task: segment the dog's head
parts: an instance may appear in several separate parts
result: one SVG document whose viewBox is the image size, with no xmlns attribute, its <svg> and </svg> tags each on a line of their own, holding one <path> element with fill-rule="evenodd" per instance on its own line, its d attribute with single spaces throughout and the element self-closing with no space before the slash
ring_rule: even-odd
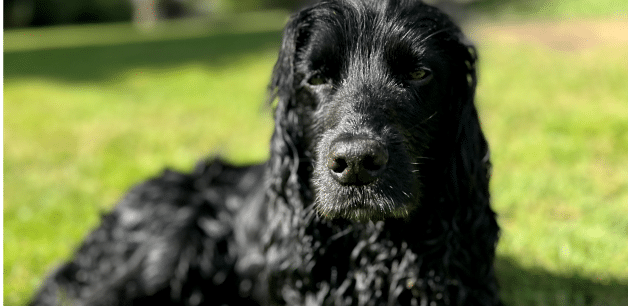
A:
<svg viewBox="0 0 628 306">
<path fill-rule="evenodd" d="M 283 167 L 286 172 L 278 175 L 294 183 L 293 187 L 311 186 L 314 206 L 321 216 L 331 218 L 346 218 L 360 221 L 407 217 L 420 203 L 440 177 L 457 175 L 450 170 L 454 152 L 459 156 L 464 141 L 461 130 L 478 123 L 472 101 L 475 89 L 475 51 L 454 23 L 438 10 L 419 1 L 401 0 L 347 0 L 343 1 L 326 1 L 295 14 L 286 27 L 279 58 L 274 70 L 271 89 L 278 102 L 275 115 L 276 127 L 272 147 L 276 168 Z"/>
</svg>

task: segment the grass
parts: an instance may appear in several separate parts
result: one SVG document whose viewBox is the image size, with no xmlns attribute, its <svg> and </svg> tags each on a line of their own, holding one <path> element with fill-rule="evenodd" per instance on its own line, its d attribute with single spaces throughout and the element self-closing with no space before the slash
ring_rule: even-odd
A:
<svg viewBox="0 0 628 306">
<path fill-rule="evenodd" d="M 565 52 L 555 51 L 544 46 L 521 43 L 512 45 L 488 41 L 481 47 L 483 58 L 481 85 L 478 92 L 483 123 L 491 144 L 494 167 L 492 186 L 494 207 L 498 211 L 503 232 L 498 249 L 498 270 L 503 283 L 504 295 L 511 305 L 626 305 L 628 301 L 628 240 L 628 167 L 628 89 L 622 85 L 628 71 L 618 64 L 628 53 L 628 46 L 616 47 L 603 46 L 593 49 Z"/>
<path fill-rule="evenodd" d="M 612 16 L 618 18 L 625 18 L 628 14 L 628 2 L 615 0 L 528 0 L 524 1 L 512 0 L 483 0 L 471 3 L 470 8 L 473 11 L 491 19 L 500 19 L 504 20 L 513 19 L 530 19 L 547 18 L 551 19 L 574 18 L 596 18 Z"/>
<path fill-rule="evenodd" d="M 70 255 L 85 234 L 98 223 L 100 213 L 109 209 L 131 185 L 160 172 L 165 166 L 188 171 L 199 158 L 218 153 L 240 163 L 266 159 L 272 122 L 263 104 L 267 82 L 280 40 L 279 26 L 260 29 L 227 27 L 201 30 L 174 23 L 171 28 L 165 25 L 150 34 L 138 35 L 130 25 L 110 25 L 5 31 L 4 79 L 4 304 L 24 305 L 47 272 Z M 598 46 L 564 53 L 533 42 L 504 42 L 487 36 L 478 44 L 482 60 L 478 103 L 484 128 L 492 148 L 494 168 L 492 183 L 493 203 L 503 230 L 498 250 L 497 269 L 506 305 L 628 305 L 628 179 L 628 89 L 625 85 L 628 73 L 623 64 L 628 56 L 628 45 Z M 88 37 L 108 37 L 107 45 Z M 269 20 L 286 20 L 274 15 Z"/>
</svg>

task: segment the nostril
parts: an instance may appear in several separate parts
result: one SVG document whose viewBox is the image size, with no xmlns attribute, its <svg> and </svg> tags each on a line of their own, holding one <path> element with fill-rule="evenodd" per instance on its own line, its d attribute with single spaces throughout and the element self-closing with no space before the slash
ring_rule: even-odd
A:
<svg viewBox="0 0 628 306">
<path fill-rule="evenodd" d="M 379 168 L 375 163 L 374 158 L 371 156 L 366 156 L 362 163 L 363 167 L 367 170 L 373 171 L 378 169 Z"/>
<path fill-rule="evenodd" d="M 327 164 L 328 169 L 329 169 L 335 173 L 339 174 L 345 171 L 345 170 L 348 166 L 348 165 L 345 159 L 341 158 L 329 158 Z"/>
<path fill-rule="evenodd" d="M 376 172 L 382 169 L 387 163 L 388 159 L 387 152 L 386 152 L 382 150 L 381 151 L 372 155 L 368 155 L 364 157 L 362 164 L 363 168 L 368 171 L 375 172 Z"/>
</svg>

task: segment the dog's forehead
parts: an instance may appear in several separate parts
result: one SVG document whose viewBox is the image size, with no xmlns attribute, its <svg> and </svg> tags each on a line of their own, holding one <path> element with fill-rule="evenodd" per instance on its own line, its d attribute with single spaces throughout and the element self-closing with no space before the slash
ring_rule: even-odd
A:
<svg viewBox="0 0 628 306">
<path fill-rule="evenodd" d="M 317 71 L 325 73 L 329 76 L 341 76 L 343 72 L 353 69 L 384 73 L 401 72 L 419 66 L 431 66 L 431 63 L 447 61 L 450 52 L 457 52 L 455 48 L 448 48 L 449 42 L 460 42 L 461 32 L 447 16 L 435 8 L 418 1 L 389 0 L 377 1 L 334 1 L 324 2 L 303 12 L 297 20 L 298 33 L 296 39 L 296 60 L 302 71 Z"/>
<path fill-rule="evenodd" d="M 332 50 L 336 54 L 340 51 L 350 52 L 357 50 L 356 46 L 360 47 L 371 46 L 379 50 L 388 47 L 402 46 L 417 50 L 444 37 L 448 39 L 457 35 L 458 30 L 448 17 L 435 8 L 418 1 L 338 1 L 336 2 L 324 2 L 318 6 L 314 7 L 308 16 L 301 21 L 305 29 L 304 33 L 310 43 L 308 47 L 315 53 L 327 53 Z"/>
<path fill-rule="evenodd" d="M 353 29 L 359 31 L 355 37 L 360 37 L 374 31 L 382 31 L 391 34 L 398 32 L 410 32 L 419 30 L 423 33 L 448 28 L 455 27 L 449 18 L 439 10 L 420 1 L 387 1 L 339 1 L 324 2 L 314 8 L 314 13 L 310 15 L 311 19 L 303 22 L 329 29 L 339 29 L 348 30 Z"/>
</svg>

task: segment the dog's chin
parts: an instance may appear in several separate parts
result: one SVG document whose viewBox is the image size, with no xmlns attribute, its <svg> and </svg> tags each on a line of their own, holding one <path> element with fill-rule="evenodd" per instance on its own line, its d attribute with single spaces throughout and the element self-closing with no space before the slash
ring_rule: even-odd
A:
<svg viewBox="0 0 628 306">
<path fill-rule="evenodd" d="M 343 186 L 335 184 L 331 184 L 318 188 L 314 204 L 314 207 L 321 217 L 328 219 L 346 219 L 364 223 L 371 221 L 375 221 L 391 219 L 403 219 L 407 218 L 412 210 L 416 200 L 416 196 L 411 192 L 401 192 L 393 190 L 386 192 L 378 190 L 377 186 Z"/>
<path fill-rule="evenodd" d="M 381 211 L 371 208 L 367 208 L 331 209 L 328 208 L 320 209 L 320 206 L 317 206 L 317 210 L 322 217 L 329 220 L 336 219 L 345 219 L 355 221 L 362 223 L 367 223 L 371 221 L 377 221 L 391 219 L 405 219 L 409 213 L 408 207 L 402 207 L 389 211 Z"/>
</svg>

